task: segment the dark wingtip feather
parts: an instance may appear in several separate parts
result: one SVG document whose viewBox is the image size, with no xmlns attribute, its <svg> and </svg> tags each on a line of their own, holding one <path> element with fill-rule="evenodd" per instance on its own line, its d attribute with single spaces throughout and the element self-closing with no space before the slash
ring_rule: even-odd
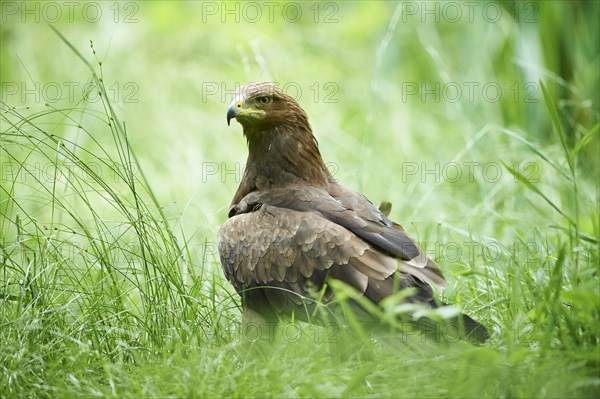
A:
<svg viewBox="0 0 600 399">
<path fill-rule="evenodd" d="M 489 333 L 485 326 L 471 318 L 470 316 L 462 314 L 448 321 L 457 331 L 460 339 L 465 339 L 473 343 L 483 343 L 489 339 Z M 432 299 L 429 303 L 433 308 L 437 308 L 441 306 L 448 306 L 445 302 L 437 303 Z"/>
</svg>

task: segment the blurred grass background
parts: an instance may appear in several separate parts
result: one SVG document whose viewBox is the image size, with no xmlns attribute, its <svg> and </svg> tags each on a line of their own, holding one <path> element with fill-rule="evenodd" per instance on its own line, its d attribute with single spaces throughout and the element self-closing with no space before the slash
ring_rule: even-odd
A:
<svg viewBox="0 0 600 399">
<path fill-rule="evenodd" d="M 86 3 L 2 2 L 0 81 L 1 85 L 0 280 L 0 397 L 41 396 L 219 396 L 528 397 L 599 396 L 600 295 L 598 283 L 599 77 L 599 2 L 270 2 L 132 2 Z M 236 85 L 261 80 L 276 81 L 290 90 L 307 112 L 325 159 L 341 183 L 365 194 L 374 202 L 393 201 L 392 219 L 402 223 L 444 270 L 450 285 L 438 295 L 484 323 L 493 333 L 485 347 L 418 345 L 377 346 L 383 343 L 362 342 L 351 356 L 341 358 L 311 330 L 297 342 L 279 338 L 268 355 L 248 355 L 239 334 L 238 298 L 220 273 L 215 237 L 241 176 L 247 152 L 240 125 L 226 126 L 225 113 Z"/>
</svg>

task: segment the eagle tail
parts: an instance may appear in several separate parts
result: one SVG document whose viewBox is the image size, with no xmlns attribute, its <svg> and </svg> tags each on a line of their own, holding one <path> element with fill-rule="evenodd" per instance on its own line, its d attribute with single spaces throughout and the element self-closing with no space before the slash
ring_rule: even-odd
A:
<svg viewBox="0 0 600 399">
<path fill-rule="evenodd" d="M 454 332 L 463 339 L 466 338 L 466 340 L 475 343 L 484 343 L 489 337 L 489 333 L 485 326 L 471 318 L 470 316 L 463 314 L 459 314 L 459 315 L 447 321 L 448 325 L 453 328 Z M 432 308 L 438 308 L 442 306 L 449 306 L 445 303 L 439 303 L 432 299 L 429 303 Z"/>
</svg>

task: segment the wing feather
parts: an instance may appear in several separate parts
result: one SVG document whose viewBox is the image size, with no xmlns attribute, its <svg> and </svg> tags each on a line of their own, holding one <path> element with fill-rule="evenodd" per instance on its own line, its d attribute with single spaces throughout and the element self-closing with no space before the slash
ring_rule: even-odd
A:
<svg viewBox="0 0 600 399">
<path fill-rule="evenodd" d="M 363 240 L 368 244 L 404 261 L 407 265 L 412 266 L 406 270 L 416 270 L 414 268 L 431 269 L 419 274 L 424 275 L 434 274 L 440 277 L 436 281 L 444 280 L 441 271 L 417 246 L 404 232 L 401 226 L 391 221 L 376 207 L 362 195 L 340 188 L 333 190 L 333 195 L 320 188 L 295 185 L 291 185 L 281 188 L 273 188 L 265 192 L 254 192 L 246 196 L 238 205 L 239 212 L 246 212 L 251 209 L 257 204 L 268 204 L 275 207 L 288 209 L 318 215 L 336 225 L 344 228 Z M 306 228 L 300 229 L 297 233 L 296 242 L 309 245 L 317 233 L 311 221 L 305 219 L 304 224 Z M 329 236 L 332 245 L 340 245 L 337 240 L 345 238 L 334 234 Z"/>
<path fill-rule="evenodd" d="M 412 260 L 416 263 L 423 262 L 421 252 L 414 242 L 400 229 L 363 196 L 359 194 L 346 191 L 344 196 L 336 199 L 326 191 L 316 187 L 291 185 L 280 188 L 273 188 L 265 192 L 254 192 L 247 195 L 238 206 L 240 212 L 246 211 L 257 203 L 267 203 L 273 206 L 307 212 L 319 213 L 325 218 L 338 225 L 344 227 L 371 244 L 376 246 L 389 253 L 404 260 Z M 366 203 L 360 203 L 353 195 L 363 199 Z M 427 263 L 422 263 L 424 267 Z M 352 208 L 353 204 L 356 209 Z"/>
<path fill-rule="evenodd" d="M 263 295 L 252 291 L 252 298 L 259 297 L 258 301 L 268 303 L 277 310 L 285 309 L 284 302 L 295 308 L 300 308 L 302 303 L 298 295 L 307 296 L 311 294 L 311 289 L 320 290 L 327 276 L 343 281 L 376 302 L 393 292 L 394 274 L 400 269 L 400 288 L 417 287 L 421 296 L 429 298 L 431 290 L 426 284 L 445 284 L 438 267 L 429 268 L 416 266 L 410 261 L 400 261 L 393 256 L 368 242 L 351 230 L 329 219 L 321 212 L 297 210 L 261 203 L 257 210 L 239 214 L 229 219 L 219 231 L 219 248 L 223 270 L 238 292 L 261 286 L 270 286 Z"/>
</svg>

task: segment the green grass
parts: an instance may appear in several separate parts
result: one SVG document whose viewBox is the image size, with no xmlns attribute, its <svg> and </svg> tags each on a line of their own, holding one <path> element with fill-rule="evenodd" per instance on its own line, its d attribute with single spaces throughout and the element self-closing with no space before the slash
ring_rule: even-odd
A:
<svg viewBox="0 0 600 399">
<path fill-rule="evenodd" d="M 223 23 L 212 16 L 201 24 L 187 16 L 201 11 L 201 2 L 174 5 L 138 3 L 137 24 L 107 24 L 91 24 L 80 17 L 48 26 L 11 16 L 1 28 L 0 231 L 0 397 L 571 397 L 600 396 L 600 329 L 599 116 L 597 3 L 502 3 L 505 17 L 493 25 L 477 17 L 473 23 L 410 19 L 395 3 L 337 2 L 336 23 L 326 24 L 307 17 L 298 22 Z M 450 284 L 437 295 L 488 326 L 492 338 L 484 345 L 424 343 L 418 334 L 368 338 L 358 332 L 288 323 L 273 331 L 273 340 L 253 345 L 250 332 L 241 330 L 239 300 L 220 270 L 215 240 L 247 154 L 240 126 L 226 127 L 225 114 L 229 99 L 220 86 L 261 79 L 292 83 L 302 89 L 301 105 L 307 110 L 323 155 L 342 184 L 365 193 L 373 202 L 392 201 L 392 219 L 400 222 L 442 268 Z M 473 102 L 464 94 L 456 102 L 423 95 L 422 88 L 457 84 L 464 89 L 464 82 L 497 83 L 504 91 L 499 101 L 487 101 L 478 90 Z M 528 23 L 521 17 L 534 4 L 538 22 Z M 63 88 L 57 101 L 48 93 L 55 82 Z M 78 84 L 73 97 L 64 89 L 69 82 Z M 397 311 L 391 303 L 385 312 Z"/>
</svg>

